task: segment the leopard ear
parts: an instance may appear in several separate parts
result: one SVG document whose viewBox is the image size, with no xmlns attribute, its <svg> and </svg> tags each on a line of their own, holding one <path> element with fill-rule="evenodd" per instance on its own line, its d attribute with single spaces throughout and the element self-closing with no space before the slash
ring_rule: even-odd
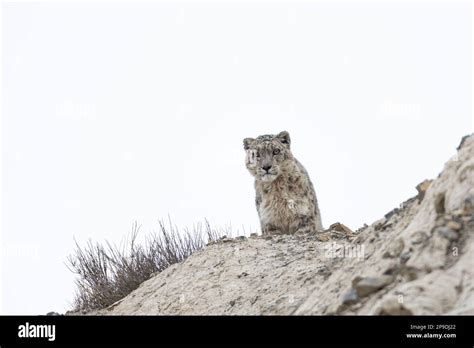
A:
<svg viewBox="0 0 474 348">
<path fill-rule="evenodd" d="M 285 145 L 289 148 L 291 142 L 289 133 L 286 131 L 281 131 L 277 136 L 281 143 Z"/>
<path fill-rule="evenodd" d="M 251 138 L 245 138 L 243 141 L 245 151 L 246 150 L 248 150 L 255 139 Z"/>
</svg>

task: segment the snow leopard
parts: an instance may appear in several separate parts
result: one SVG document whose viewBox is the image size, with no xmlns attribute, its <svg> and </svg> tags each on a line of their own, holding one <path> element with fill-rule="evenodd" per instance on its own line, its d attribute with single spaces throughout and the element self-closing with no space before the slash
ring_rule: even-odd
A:
<svg viewBox="0 0 474 348">
<path fill-rule="evenodd" d="M 263 235 L 286 234 L 317 232 L 323 231 L 319 207 L 314 188 L 306 169 L 292 154 L 290 136 L 286 130 L 274 135 L 268 134 L 259 136 L 255 138 L 245 138 L 243 142 L 246 155 L 245 159 L 246 167 L 255 180 L 255 189 L 256 193 L 255 202 Z"/>
</svg>

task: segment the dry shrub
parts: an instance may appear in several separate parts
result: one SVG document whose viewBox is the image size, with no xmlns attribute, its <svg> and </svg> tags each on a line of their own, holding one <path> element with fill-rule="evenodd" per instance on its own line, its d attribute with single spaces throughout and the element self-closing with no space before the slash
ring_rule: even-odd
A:
<svg viewBox="0 0 474 348">
<path fill-rule="evenodd" d="M 219 231 L 212 229 L 206 220 L 204 227 L 200 224 L 193 228 L 192 232 L 186 229 L 181 233 L 171 223 L 167 226 L 160 220 L 158 233 L 154 233 L 147 237 L 142 245 L 137 243 L 137 236 L 139 232 L 139 227 L 136 222 L 128 239 L 121 246 L 113 245 L 107 242 L 103 244 L 88 242 L 83 248 L 76 241 L 76 251 L 68 257 L 67 267 L 74 273 L 78 275 L 76 282 L 76 291 L 73 306 L 73 311 L 89 311 L 105 308 L 128 295 L 142 283 L 171 265 L 182 261 L 196 251 L 203 248 L 207 243 L 215 241 L 224 235 L 225 231 Z"/>
</svg>

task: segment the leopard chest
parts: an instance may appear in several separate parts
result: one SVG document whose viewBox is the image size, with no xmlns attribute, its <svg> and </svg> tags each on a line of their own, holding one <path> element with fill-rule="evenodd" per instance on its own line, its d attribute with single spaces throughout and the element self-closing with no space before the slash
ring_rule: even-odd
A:
<svg viewBox="0 0 474 348">
<path fill-rule="evenodd" d="M 280 227 L 287 228 L 298 212 L 297 206 L 298 202 L 298 198 L 290 192 L 287 186 L 281 184 L 279 185 L 270 185 L 266 187 L 262 187 L 261 198 L 261 202 L 259 206 L 259 213 L 261 221 L 266 224 L 271 224 Z"/>
</svg>

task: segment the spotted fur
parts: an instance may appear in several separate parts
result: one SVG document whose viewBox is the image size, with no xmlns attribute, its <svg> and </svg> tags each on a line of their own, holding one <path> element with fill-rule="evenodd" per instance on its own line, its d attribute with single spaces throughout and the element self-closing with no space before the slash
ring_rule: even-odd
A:
<svg viewBox="0 0 474 348">
<path fill-rule="evenodd" d="M 250 138 L 244 139 L 244 148 L 246 152 L 246 167 L 255 179 L 255 185 L 256 195 L 255 202 L 260 221 L 263 234 L 287 234 L 322 231 L 323 229 L 317 200 L 313 185 L 306 170 L 292 154 L 290 147 L 290 137 L 288 132 L 284 131 L 276 135 L 261 135 L 254 139 Z"/>
</svg>

